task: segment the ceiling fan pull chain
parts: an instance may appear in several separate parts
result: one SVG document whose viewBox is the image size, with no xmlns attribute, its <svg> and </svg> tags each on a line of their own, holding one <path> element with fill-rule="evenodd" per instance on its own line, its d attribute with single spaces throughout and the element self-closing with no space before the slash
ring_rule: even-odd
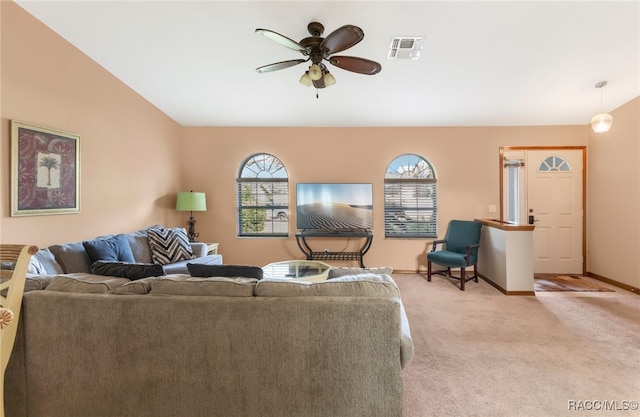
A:
<svg viewBox="0 0 640 417">
<path fill-rule="evenodd" d="M 318 89 L 316 89 L 316 99 L 318 99 L 319 98 Z"/>
</svg>

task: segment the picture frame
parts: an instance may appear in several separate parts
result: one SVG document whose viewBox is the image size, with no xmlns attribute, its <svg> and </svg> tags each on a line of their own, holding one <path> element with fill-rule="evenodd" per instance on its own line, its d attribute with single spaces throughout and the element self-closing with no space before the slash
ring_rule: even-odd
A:
<svg viewBox="0 0 640 417">
<path fill-rule="evenodd" d="M 80 139 L 79 135 L 63 131 L 11 120 L 11 217 L 24 216 L 68 214 L 80 213 Z"/>
</svg>

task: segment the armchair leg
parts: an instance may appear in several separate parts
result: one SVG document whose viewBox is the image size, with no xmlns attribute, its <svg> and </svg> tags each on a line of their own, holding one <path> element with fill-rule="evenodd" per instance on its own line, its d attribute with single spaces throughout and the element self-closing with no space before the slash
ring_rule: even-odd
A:
<svg viewBox="0 0 640 417">
<path fill-rule="evenodd" d="M 428 260 L 427 263 L 427 281 L 430 282 L 431 282 L 432 269 L 432 265 L 431 261 Z"/>
<path fill-rule="evenodd" d="M 474 280 L 477 284 L 478 280 L 478 277 L 477 264 L 474 264 Z"/>
<path fill-rule="evenodd" d="M 465 267 L 461 267 L 460 274 L 461 274 L 460 279 L 460 290 L 463 291 L 465 290 L 465 283 L 466 279 L 465 274 Z"/>
</svg>

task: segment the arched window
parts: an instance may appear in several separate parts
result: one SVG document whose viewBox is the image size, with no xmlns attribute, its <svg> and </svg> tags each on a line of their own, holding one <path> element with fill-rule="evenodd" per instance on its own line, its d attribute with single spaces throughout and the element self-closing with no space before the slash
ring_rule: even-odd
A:
<svg viewBox="0 0 640 417">
<path fill-rule="evenodd" d="M 385 237 L 412 238 L 428 238 L 437 237 L 437 181 L 434 168 L 425 158 L 414 154 L 405 154 L 396 158 L 387 166 L 384 183 L 384 207 Z"/>
<path fill-rule="evenodd" d="M 242 163 L 237 180 L 237 224 L 238 236 L 254 236 L 287 237 L 289 228 L 289 209 L 288 174 L 282 162 L 271 154 L 262 153 L 250 156 Z"/>
<path fill-rule="evenodd" d="M 543 172 L 549 172 L 547 171 L 555 172 L 560 171 L 567 172 L 572 171 L 567 161 L 563 158 L 559 156 L 550 156 L 540 163 L 539 168 L 538 166 L 538 171 Z"/>
</svg>

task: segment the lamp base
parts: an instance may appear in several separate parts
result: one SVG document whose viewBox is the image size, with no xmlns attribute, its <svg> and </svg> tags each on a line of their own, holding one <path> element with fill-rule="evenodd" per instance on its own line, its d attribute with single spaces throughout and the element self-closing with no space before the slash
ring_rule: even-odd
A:
<svg viewBox="0 0 640 417">
<path fill-rule="evenodd" d="M 195 242 L 195 237 L 196 239 L 199 235 L 200 234 L 195 231 L 195 225 L 196 221 L 191 215 L 189 219 L 187 222 L 188 228 L 188 233 L 187 231 L 188 237 L 190 242 Z"/>
</svg>

